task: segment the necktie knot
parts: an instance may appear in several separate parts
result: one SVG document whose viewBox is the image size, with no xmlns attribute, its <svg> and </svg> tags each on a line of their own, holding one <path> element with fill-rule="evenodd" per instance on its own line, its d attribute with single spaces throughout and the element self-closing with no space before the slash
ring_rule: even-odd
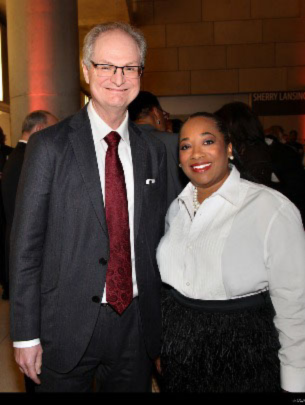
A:
<svg viewBox="0 0 305 405">
<path fill-rule="evenodd" d="M 108 145 L 108 147 L 117 147 L 121 139 L 121 137 L 117 132 L 113 131 L 109 133 L 104 139 Z"/>
</svg>

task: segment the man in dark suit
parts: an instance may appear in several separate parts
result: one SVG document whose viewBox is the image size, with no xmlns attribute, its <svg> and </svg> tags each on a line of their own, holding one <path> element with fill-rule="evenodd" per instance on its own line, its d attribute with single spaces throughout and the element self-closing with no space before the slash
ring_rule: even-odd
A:
<svg viewBox="0 0 305 405">
<path fill-rule="evenodd" d="M 90 87 L 92 99 L 84 109 L 54 126 L 32 136 L 28 144 L 19 186 L 11 240 L 11 336 L 14 343 L 16 360 L 20 368 L 39 385 L 36 390 L 42 392 L 89 392 L 95 376 L 97 390 L 107 392 L 150 391 L 152 362 L 159 354 L 161 322 L 160 299 L 160 278 L 155 257 L 155 250 L 163 233 L 165 209 L 163 196 L 166 191 L 166 153 L 162 142 L 147 136 L 128 120 L 127 106 L 138 95 L 145 56 L 146 45 L 143 36 L 125 23 L 110 23 L 96 26 L 87 35 L 84 42 L 83 67 L 85 79 Z"/>
<path fill-rule="evenodd" d="M 5 269 L 5 280 L 3 285 L 4 289 L 3 294 L 4 299 L 9 299 L 9 290 L 8 286 L 9 282 L 9 243 L 11 230 L 14 214 L 16 194 L 17 194 L 17 188 L 24 158 L 27 142 L 32 134 L 58 122 L 57 118 L 47 111 L 40 110 L 36 110 L 27 115 L 22 126 L 22 135 L 16 147 L 10 155 L 3 171 L 1 186 L 2 190 L 2 196 L 6 222 L 5 253 Z"/>
<path fill-rule="evenodd" d="M 10 243 L 9 245 L 12 224 L 14 215 L 15 203 L 18 185 L 24 158 L 27 143 L 31 135 L 34 133 L 57 123 L 58 119 L 49 112 L 42 110 L 36 110 L 27 115 L 22 124 L 22 135 L 16 147 L 10 155 L 8 160 L 4 168 L 1 187 L 6 223 L 5 248 L 5 277 L 3 285 L 3 299 L 9 299 L 9 261 Z M 34 392 L 34 383 L 25 374 L 25 384 L 26 392 Z"/>
<path fill-rule="evenodd" d="M 189 181 L 182 171 L 179 167 L 179 161 L 178 157 L 179 153 L 179 134 L 166 132 L 166 119 L 167 113 L 162 108 L 156 96 L 149 92 L 145 91 L 140 91 L 138 95 L 131 103 L 128 108 L 130 119 L 134 122 L 150 136 L 160 139 L 165 145 L 167 153 L 167 209 L 171 203 L 180 193 L 188 182 Z"/>
</svg>

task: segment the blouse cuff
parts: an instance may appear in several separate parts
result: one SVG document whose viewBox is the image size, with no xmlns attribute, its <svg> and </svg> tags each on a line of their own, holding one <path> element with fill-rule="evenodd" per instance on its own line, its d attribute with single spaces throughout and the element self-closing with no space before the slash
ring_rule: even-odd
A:
<svg viewBox="0 0 305 405">
<path fill-rule="evenodd" d="M 305 392 L 305 368 L 298 368 L 288 365 L 281 365 L 281 386 L 283 390 L 290 392 L 295 392 L 299 393 L 301 392 Z"/>
</svg>

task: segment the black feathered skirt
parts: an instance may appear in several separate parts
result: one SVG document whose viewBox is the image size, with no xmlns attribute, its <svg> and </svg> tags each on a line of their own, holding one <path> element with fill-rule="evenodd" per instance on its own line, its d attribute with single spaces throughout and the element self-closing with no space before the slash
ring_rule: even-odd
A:
<svg viewBox="0 0 305 405">
<path fill-rule="evenodd" d="M 278 335 L 273 322 L 275 312 L 268 292 L 261 293 L 244 298 L 222 301 L 205 301 L 190 299 L 182 295 L 174 289 L 164 287 L 162 294 L 162 316 L 163 330 L 161 356 L 162 377 L 161 382 L 161 392 L 280 392 L 280 365 L 278 355 L 278 351 L 280 347 Z"/>
</svg>

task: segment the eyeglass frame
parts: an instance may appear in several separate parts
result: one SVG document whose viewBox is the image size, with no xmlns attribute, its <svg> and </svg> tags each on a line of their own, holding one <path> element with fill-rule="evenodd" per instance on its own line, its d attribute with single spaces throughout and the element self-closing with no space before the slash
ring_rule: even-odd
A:
<svg viewBox="0 0 305 405">
<path fill-rule="evenodd" d="M 122 69 L 122 73 L 124 77 L 129 77 L 124 75 L 124 68 L 129 67 L 134 67 L 138 68 L 138 73 L 140 70 L 140 72 L 136 78 L 140 78 L 142 75 L 145 67 L 142 65 L 132 65 L 118 66 L 110 64 L 106 64 L 96 63 L 91 60 L 90 61 L 91 63 L 96 70 L 97 66 L 113 66 L 115 69 L 111 76 L 98 76 L 101 77 L 111 77 L 116 74 L 118 68 Z"/>
</svg>

